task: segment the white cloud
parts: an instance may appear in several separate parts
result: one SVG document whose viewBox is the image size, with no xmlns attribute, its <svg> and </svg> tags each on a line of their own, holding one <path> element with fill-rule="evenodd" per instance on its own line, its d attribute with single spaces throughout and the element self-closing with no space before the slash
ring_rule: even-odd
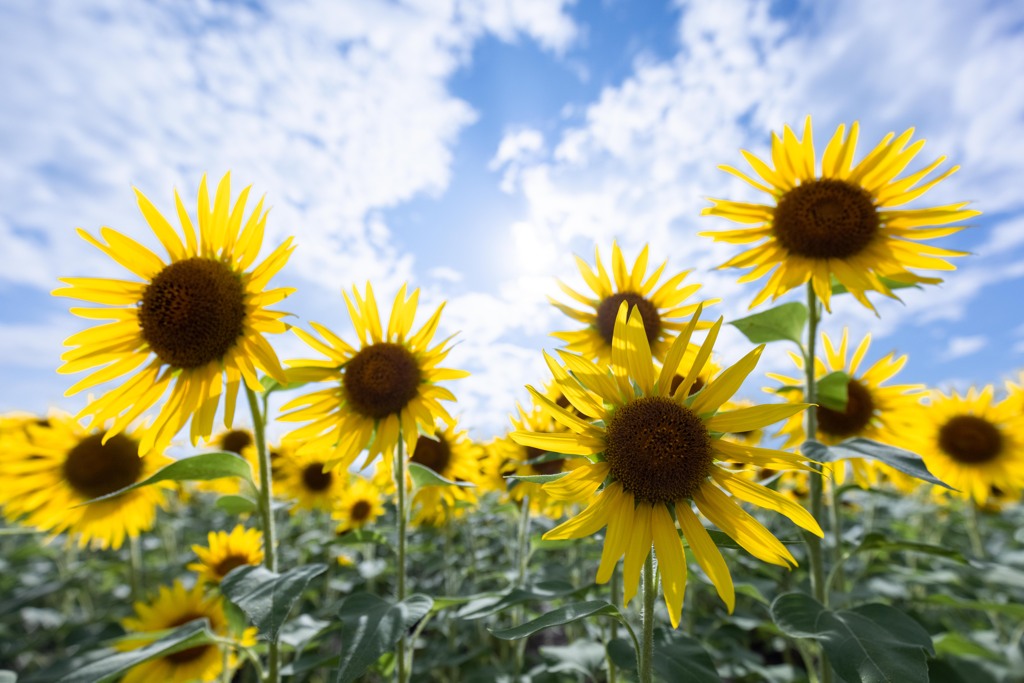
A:
<svg viewBox="0 0 1024 683">
<path fill-rule="evenodd" d="M 947 346 L 945 350 L 941 355 L 944 360 L 952 360 L 976 353 L 989 344 L 988 336 L 983 335 L 973 335 L 969 336 L 959 336 L 950 338 Z"/>
</svg>

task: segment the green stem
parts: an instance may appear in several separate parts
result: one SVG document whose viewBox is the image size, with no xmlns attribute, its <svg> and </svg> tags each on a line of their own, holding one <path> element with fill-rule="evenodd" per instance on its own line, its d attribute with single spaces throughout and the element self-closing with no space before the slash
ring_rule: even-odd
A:
<svg viewBox="0 0 1024 683">
<path fill-rule="evenodd" d="M 834 572 L 838 592 L 845 593 L 845 575 L 841 562 L 843 556 L 842 539 L 842 531 L 841 504 L 839 488 L 834 476 L 829 485 L 830 509 L 830 517 L 831 529 L 834 543 L 832 547 L 832 562 L 834 569 L 830 574 Z M 831 595 L 831 591 L 826 587 L 824 592 L 826 596 Z"/>
<path fill-rule="evenodd" d="M 516 587 L 521 588 L 525 585 L 527 577 L 529 556 L 530 500 L 528 495 L 521 500 L 521 505 L 517 536 L 517 570 Z M 515 680 L 519 680 L 525 663 L 525 652 L 527 641 L 526 637 L 515 641 Z M 521 606 L 516 607 L 515 623 L 522 623 L 525 619 L 525 609 Z"/>
<path fill-rule="evenodd" d="M 978 559 L 986 560 L 986 554 L 980 530 L 980 525 L 978 505 L 972 498 L 968 504 L 968 513 L 969 521 L 967 529 L 972 549 L 972 551 Z"/>
<path fill-rule="evenodd" d="M 393 470 L 394 473 L 397 497 L 397 566 L 396 571 L 397 599 L 400 603 L 406 596 L 406 528 L 407 524 L 406 485 L 406 466 L 404 452 L 404 440 L 400 429 Z M 396 654 L 397 663 L 396 670 L 397 683 L 406 683 L 407 679 L 406 644 L 406 634 L 404 633 L 397 643 Z"/>
<path fill-rule="evenodd" d="M 130 534 L 128 538 L 129 544 L 129 549 L 130 561 L 129 565 L 131 594 L 132 604 L 142 599 L 143 571 L 142 559 L 139 538 Z"/>
<path fill-rule="evenodd" d="M 269 451 L 266 446 L 265 429 L 266 425 L 264 415 L 260 408 L 255 392 L 247 386 L 246 391 L 253 422 L 253 433 L 257 451 L 259 470 L 259 497 L 258 504 L 264 540 L 264 565 L 267 570 L 277 573 L 277 543 L 274 516 L 272 506 L 272 483 Z M 275 639 L 268 642 L 267 666 L 264 680 L 268 683 L 277 683 L 280 679 L 279 669 L 280 661 L 279 643 Z"/>
<path fill-rule="evenodd" d="M 638 665 L 639 683 L 653 683 L 653 651 L 654 611 L 657 594 L 657 588 L 655 584 L 654 553 L 653 548 L 648 555 L 643 568 L 643 583 L 642 587 L 643 595 L 642 630 L 641 648 L 638 654 Z"/>
<path fill-rule="evenodd" d="M 619 606 L 619 596 L 622 591 L 618 564 L 613 570 L 609 586 L 610 594 L 610 602 L 617 607 Z M 607 642 L 606 645 L 607 683 L 617 683 L 617 669 L 609 654 L 607 654 Z M 608 644 L 617 638 L 618 624 L 618 620 L 612 620 L 609 629 L 609 635 Z"/>
</svg>

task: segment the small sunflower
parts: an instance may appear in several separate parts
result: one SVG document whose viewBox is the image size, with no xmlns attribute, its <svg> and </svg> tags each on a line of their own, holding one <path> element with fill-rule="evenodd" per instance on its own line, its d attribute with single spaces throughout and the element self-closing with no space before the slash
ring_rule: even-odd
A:
<svg viewBox="0 0 1024 683">
<path fill-rule="evenodd" d="M 860 127 L 855 122 L 846 136 L 846 125 L 840 125 L 826 147 L 818 175 L 810 117 L 807 118 L 802 141 L 786 126 L 782 138 L 772 133 L 772 161 L 775 169 L 748 152 L 741 152 L 760 178 L 756 179 L 730 166 L 719 167 L 773 197 L 774 205 L 716 199 L 701 214 L 718 216 L 753 227 L 700 234 L 721 241 L 739 244 L 765 241 L 729 260 L 720 267 L 754 268 L 739 280 L 746 283 L 773 273 L 751 305 L 751 309 L 772 296 L 772 300 L 810 280 L 817 295 L 828 309 L 833 277 L 870 310 L 875 310 L 864 293 L 873 290 L 895 298 L 882 277 L 906 283 L 936 283 L 942 280 L 916 274 L 907 269 L 955 270 L 945 258 L 966 255 L 922 243 L 927 240 L 956 233 L 965 226 L 952 224 L 980 215 L 978 211 L 965 209 L 967 202 L 917 209 L 896 209 L 920 196 L 960 168 L 955 166 L 921 184 L 944 160 L 945 156 L 909 176 L 896 179 L 922 148 L 923 139 L 907 147 L 915 130 L 909 129 L 897 137 L 891 132 L 858 164 L 852 165 Z"/>
<path fill-rule="evenodd" d="M 173 585 L 160 587 L 158 594 L 150 603 L 140 602 L 135 603 L 136 616 L 124 619 L 122 623 L 130 635 L 116 643 L 119 650 L 128 651 L 145 646 L 157 640 L 164 631 L 178 627 L 200 618 L 206 618 L 213 633 L 219 636 L 233 638 L 239 647 L 251 647 L 255 645 L 256 628 L 248 628 L 241 634 L 230 634 L 223 608 L 222 598 L 215 594 L 204 595 L 204 584 L 198 581 L 192 589 L 186 589 L 178 580 Z M 192 683 L 198 681 L 209 682 L 218 680 L 222 673 L 225 659 L 221 644 L 205 644 L 178 651 L 135 666 L 122 678 L 122 683 L 148 683 L 154 681 L 165 683 Z M 233 647 L 227 658 L 229 669 L 233 670 L 237 665 L 237 657 Z"/>
<path fill-rule="evenodd" d="M 139 437 L 134 433 L 121 433 L 112 437 L 103 431 L 85 430 L 69 414 L 54 412 L 44 421 L 26 423 L 24 438 L 10 438 L 5 441 L 4 486 L 0 488 L 0 498 L 6 518 L 54 534 L 66 533 L 77 538 L 79 547 L 120 548 L 126 537 L 135 537 L 154 526 L 157 508 L 166 506 L 166 491 L 174 485 L 167 481 L 140 488 L 110 499 L 79 507 L 84 502 L 111 493 L 147 478 L 172 461 L 160 453 L 154 452 L 140 458 Z"/>
<path fill-rule="evenodd" d="M 614 283 L 603 266 L 599 250 L 595 247 L 595 271 L 581 257 L 576 257 L 577 265 L 582 276 L 597 298 L 579 293 L 560 281 L 559 286 L 564 293 L 584 306 L 582 310 L 551 300 L 556 307 L 570 317 L 586 325 L 584 329 L 565 332 L 554 332 L 553 336 L 566 342 L 568 351 L 580 354 L 589 359 L 606 362 L 610 359 L 616 314 L 622 302 L 626 302 L 642 316 L 645 332 L 654 358 L 663 359 L 674 335 L 686 325 L 686 319 L 693 314 L 698 304 L 694 303 L 684 305 L 683 302 L 700 289 L 700 284 L 682 285 L 690 271 L 680 272 L 657 287 L 668 261 L 657 268 L 651 275 L 647 276 L 648 246 L 644 247 L 630 270 L 617 244 L 612 242 L 612 271 Z M 707 324 L 698 322 L 698 329 L 706 329 Z M 704 305 L 715 303 L 717 300 L 703 301 Z"/>
<path fill-rule="evenodd" d="M 253 473 L 258 473 L 259 469 L 258 460 L 253 433 L 248 429 L 230 429 L 214 435 L 207 445 L 210 449 L 234 453 L 244 458 L 251 465 Z M 235 477 L 223 477 L 217 479 L 193 482 L 193 486 L 200 491 L 214 493 L 221 495 L 236 495 L 243 492 L 243 481 Z"/>
<path fill-rule="evenodd" d="M 204 547 L 198 544 L 191 546 L 201 562 L 189 564 L 188 569 L 198 572 L 200 581 L 218 583 L 234 568 L 247 565 L 258 566 L 264 561 L 262 533 L 256 529 L 247 529 L 242 525 L 237 525 L 230 533 L 222 531 L 208 533 L 208 545 Z"/>
<path fill-rule="evenodd" d="M 699 319 L 700 307 L 668 350 L 665 362 L 657 376 L 641 315 L 628 315 L 624 304 L 617 314 L 610 367 L 601 368 L 580 356 L 559 351 L 565 366 L 549 361 L 556 380 L 573 406 L 594 422 L 578 418 L 529 387 L 532 395 L 550 416 L 569 429 L 564 433 L 513 431 L 515 441 L 547 451 L 585 456 L 591 460 L 561 479 L 544 485 L 547 492 L 558 497 L 588 496 L 592 501 L 584 511 L 543 535 L 545 539 L 569 539 L 590 535 L 607 526 L 597 582 L 608 582 L 619 559 L 625 555 L 623 578 L 626 604 L 636 593 L 641 569 L 653 546 L 658 558 L 664 595 L 673 627 L 679 624 L 687 573 L 677 522 L 696 558 L 731 611 L 735 598 L 731 576 L 723 557 L 690 505 L 695 503 L 699 511 L 746 550 L 765 562 L 792 567 L 797 562 L 783 544 L 735 502 L 740 499 L 780 512 L 802 527 L 821 536 L 821 529 L 808 511 L 772 490 L 751 482 L 720 466 L 719 461 L 787 469 L 809 468 L 798 456 L 780 451 L 746 446 L 722 440 L 722 433 L 761 428 L 805 409 L 801 404 L 764 405 L 728 412 L 718 412 L 756 366 L 763 344 L 716 377 L 701 391 L 691 397 L 688 390 L 710 356 L 722 322 L 716 321 L 682 382 L 672 394 L 668 390 Z"/>
<path fill-rule="evenodd" d="M 310 423 L 292 431 L 285 439 L 303 444 L 300 450 L 323 450 L 329 453 L 328 466 L 346 470 L 362 449 L 369 449 L 364 468 L 379 454 L 393 452 L 402 436 L 407 454 L 415 448 L 420 426 L 429 431 L 438 417 L 449 423 L 454 421 L 439 401 L 455 401 L 453 394 L 437 382 L 469 376 L 465 371 L 438 367 L 448 354 L 450 337 L 431 347 L 443 307 L 443 303 L 417 333 L 411 334 L 419 296 L 418 288 L 406 299 L 406 285 L 402 286 L 396 297 L 385 334 L 381 324 L 377 305 L 371 286 L 367 283 L 365 300 L 354 288 L 353 301 L 345 294 L 346 303 L 361 343 L 357 350 L 322 325 L 310 324 L 326 341 L 295 327 L 295 333 L 309 345 L 328 356 L 327 360 L 290 360 L 288 376 L 293 381 L 330 383 L 330 387 L 296 398 L 283 406 L 281 420 Z"/>
<path fill-rule="evenodd" d="M 66 391 L 67 396 L 96 385 L 135 374 L 81 410 L 96 427 L 112 419 L 107 438 L 116 435 L 170 392 L 153 424 L 147 428 L 140 445 L 143 453 L 166 445 L 190 419 L 192 445 L 212 433 L 214 419 L 224 393 L 224 424 L 230 428 L 241 380 L 253 391 L 262 392 L 257 369 L 284 383 L 285 377 L 276 355 L 263 334 L 284 332 L 287 326 L 279 319 L 286 314 L 266 308 L 288 296 L 294 289 L 266 289 L 270 278 L 285 264 L 293 248 L 290 237 L 257 266 L 252 267 L 261 248 L 266 220 L 262 198 L 243 226 L 243 215 L 249 188 L 244 189 L 232 208 L 230 204 L 230 173 L 223 176 L 211 206 L 205 176 L 200 184 L 198 202 L 198 236 L 177 192 L 175 197 L 185 242 L 141 191 L 135 190 L 141 212 L 169 254 L 169 263 L 137 242 L 107 227 L 100 228 L 101 241 L 80 228 L 79 235 L 130 271 L 142 281 L 76 277 L 60 279 L 69 286 L 55 290 L 52 294 L 110 306 L 106 308 L 71 308 L 73 314 L 89 319 L 113 321 L 74 334 L 64 344 L 73 348 L 62 355 L 61 373 L 93 372 Z"/>
<path fill-rule="evenodd" d="M 921 455 L 930 472 L 937 478 L 958 491 L 960 496 L 984 505 L 994 488 L 1006 496 L 1018 496 L 1024 484 L 1024 418 L 1011 398 L 995 403 L 993 386 L 986 386 L 981 390 L 971 387 L 964 397 L 954 392 L 947 396 L 938 390 L 931 392 L 927 403 L 916 412 L 916 429 L 905 433 L 904 447 Z"/>
<path fill-rule="evenodd" d="M 319 510 L 332 512 L 342 498 L 348 484 L 348 473 L 343 470 L 331 469 L 328 464 L 329 450 L 313 451 L 299 449 L 295 450 L 285 445 L 283 453 L 279 456 L 275 484 L 275 495 L 285 499 L 294 500 L 290 510 L 294 514 L 302 511 Z"/>
<path fill-rule="evenodd" d="M 380 488 L 369 481 L 359 476 L 351 475 L 347 486 L 341 496 L 341 500 L 334 509 L 331 518 L 338 522 L 336 532 L 340 534 L 356 529 L 362 528 L 371 523 L 384 514 L 383 497 Z"/>
<path fill-rule="evenodd" d="M 894 351 L 881 358 L 864 371 L 859 372 L 871 342 L 871 334 L 866 334 L 848 360 L 849 330 L 845 327 L 838 349 L 827 334 L 822 334 L 825 359 L 818 357 L 815 363 L 816 381 L 832 372 L 845 372 L 849 377 L 847 405 L 843 412 L 819 405 L 817 409 L 817 440 L 828 445 L 833 445 L 852 438 L 858 437 L 895 445 L 904 429 L 909 412 L 913 410 L 924 393 L 923 385 L 902 385 L 882 386 L 901 370 L 907 361 L 907 355 L 897 357 Z M 793 447 L 806 440 L 804 421 L 798 416 L 793 416 L 785 422 L 777 435 L 786 437 L 783 448 Z M 867 486 L 877 482 L 879 471 L 874 462 L 858 458 L 848 460 L 858 485 Z M 804 402 L 803 377 L 796 378 L 768 372 L 768 377 L 783 383 L 787 400 L 794 402 Z M 845 467 L 832 467 L 837 483 L 842 484 L 845 478 Z M 802 371 L 805 363 L 801 356 L 790 352 L 791 361 Z"/>
</svg>

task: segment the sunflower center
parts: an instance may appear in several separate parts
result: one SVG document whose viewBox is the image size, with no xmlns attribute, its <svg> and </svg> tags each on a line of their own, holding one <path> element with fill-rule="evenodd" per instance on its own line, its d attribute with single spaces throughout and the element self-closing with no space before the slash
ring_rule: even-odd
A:
<svg viewBox="0 0 1024 683">
<path fill-rule="evenodd" d="M 355 522 L 361 522 L 365 520 L 369 517 L 372 507 L 368 501 L 364 500 L 358 500 L 351 506 L 350 515 L 351 519 Z"/>
<path fill-rule="evenodd" d="M 643 397 L 619 408 L 606 426 L 606 443 L 605 458 L 615 479 L 620 482 L 625 490 L 641 501 L 652 503 L 665 503 L 693 497 L 710 474 L 713 460 L 711 438 L 703 422 L 697 414 L 666 397 Z"/>
<path fill-rule="evenodd" d="M 96 498 L 116 491 L 135 483 L 139 480 L 143 470 L 143 464 L 138 452 L 138 442 L 122 434 L 118 434 L 109 439 L 106 444 L 102 444 L 103 434 L 97 434 L 83 438 L 68 454 L 63 465 L 63 477 L 72 488 L 86 499 Z"/>
<path fill-rule="evenodd" d="M 213 569 L 215 574 L 223 579 L 230 571 L 237 567 L 250 564 L 250 557 L 243 555 L 232 554 L 227 556 L 215 565 Z"/>
<path fill-rule="evenodd" d="M 418 439 L 410 461 L 423 465 L 441 476 L 446 472 L 451 459 L 451 448 L 445 439 L 439 436 L 437 440 L 421 434 Z"/>
<path fill-rule="evenodd" d="M 611 345 L 613 341 L 615 323 L 621 303 L 625 301 L 629 303 L 628 314 L 635 309 L 639 310 L 643 323 L 648 342 L 653 342 L 661 332 L 661 319 L 656 306 L 650 301 L 638 294 L 631 292 L 619 292 L 602 300 L 597 309 L 597 327 L 598 331 L 607 344 Z"/>
<path fill-rule="evenodd" d="M 1003 446 L 1003 436 L 997 427 L 985 419 L 971 415 L 960 415 L 949 419 L 939 430 L 938 440 L 940 448 L 957 462 L 968 464 L 978 464 L 991 461 L 998 456 Z"/>
<path fill-rule="evenodd" d="M 346 365 L 342 380 L 349 401 L 357 412 L 366 417 L 380 419 L 400 412 L 417 394 L 421 378 L 421 370 L 415 357 L 404 345 L 383 342 L 368 346 L 359 351 Z"/>
<path fill-rule="evenodd" d="M 530 467 L 536 474 L 545 475 L 557 474 L 561 472 L 564 459 L 556 459 L 540 462 L 531 462 Z M 548 452 L 529 445 L 526 449 L 526 457 L 527 461 L 534 461 Z"/>
<path fill-rule="evenodd" d="M 851 437 L 861 433 L 869 425 L 874 414 L 875 405 L 871 393 L 859 380 L 851 379 L 848 384 L 848 395 L 845 411 L 841 412 L 821 406 L 817 407 L 818 428 L 819 432 L 835 438 Z"/>
<path fill-rule="evenodd" d="M 235 453 L 241 455 L 244 449 L 253 444 L 253 438 L 250 432 L 243 430 L 231 430 L 222 436 L 220 445 L 223 450 Z"/>
<path fill-rule="evenodd" d="M 779 199 L 774 214 L 773 229 L 775 238 L 789 253 L 812 259 L 849 258 L 863 251 L 875 237 L 880 228 L 878 213 L 870 193 L 859 186 L 841 180 L 820 179 L 807 181 L 788 191 Z"/>
<path fill-rule="evenodd" d="M 304 486 L 307 490 L 317 492 L 323 491 L 329 488 L 332 482 L 333 476 L 331 472 L 323 470 L 323 463 L 316 462 L 305 467 L 302 472 L 302 477 Z"/>
<path fill-rule="evenodd" d="M 210 649 L 214 647 L 213 645 L 200 645 L 166 655 L 164 658 L 176 664 L 182 664 L 194 661 L 200 658 Z M 167 628 L 175 628 L 200 618 L 208 618 L 207 614 L 188 614 L 173 621 Z"/>
<path fill-rule="evenodd" d="M 176 368 L 194 369 L 220 359 L 233 347 L 242 334 L 245 317 L 245 288 L 239 276 L 225 263 L 206 258 L 192 257 L 169 265 L 156 275 L 144 291 L 138 314 L 142 336 L 162 362 Z"/>
</svg>

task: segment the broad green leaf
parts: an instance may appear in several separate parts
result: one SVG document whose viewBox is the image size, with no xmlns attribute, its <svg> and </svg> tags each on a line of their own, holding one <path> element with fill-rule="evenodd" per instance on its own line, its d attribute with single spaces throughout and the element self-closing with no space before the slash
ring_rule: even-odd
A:
<svg viewBox="0 0 1024 683">
<path fill-rule="evenodd" d="M 781 340 L 788 340 L 802 345 L 803 332 L 808 318 L 808 311 L 805 305 L 799 302 L 793 302 L 780 305 L 759 313 L 730 322 L 753 343 L 758 344 Z"/>
<path fill-rule="evenodd" d="M 326 571 L 327 567 L 323 564 L 310 564 L 295 567 L 282 574 L 272 572 L 262 567 L 246 566 L 233 569 L 221 582 L 220 587 L 223 594 L 246 614 L 252 624 L 257 627 L 261 639 L 275 641 L 291 609 L 311 580 Z"/>
<path fill-rule="evenodd" d="M 840 460 L 850 458 L 867 458 L 880 461 L 899 471 L 926 482 L 952 490 L 954 489 L 938 479 L 929 472 L 921 456 L 912 452 L 892 446 L 863 438 L 853 438 L 836 445 L 827 447 L 831 453 L 831 460 Z"/>
<path fill-rule="evenodd" d="M 529 475 L 507 475 L 503 478 L 516 481 L 528 483 L 543 484 L 556 481 L 568 475 L 570 472 L 561 472 L 553 474 Z"/>
<path fill-rule="evenodd" d="M 429 612 L 433 603 L 430 597 L 418 594 L 410 596 L 400 603 L 393 604 L 369 593 L 358 593 L 347 597 L 340 604 L 339 618 L 342 623 L 340 634 L 342 653 L 339 660 L 339 667 L 335 672 L 334 683 L 350 683 L 356 680 L 385 653 L 391 651 L 404 633 Z"/>
<path fill-rule="evenodd" d="M 868 604 L 849 610 L 829 610 L 808 595 L 801 593 L 789 593 L 776 598 L 770 609 L 775 624 L 790 637 L 819 640 L 834 671 L 847 683 L 928 683 L 927 655 L 935 655 L 930 636 L 917 622 L 895 607 L 879 604 Z"/>
<path fill-rule="evenodd" d="M 962 600 L 943 594 L 934 594 L 929 596 L 924 600 L 925 604 L 945 607 L 953 609 L 972 610 L 1004 614 L 1019 620 L 1024 620 L 1024 604 L 1016 603 L 999 603 L 988 601 Z"/>
<path fill-rule="evenodd" d="M 617 608 L 612 604 L 602 600 L 592 600 L 562 606 L 526 623 L 511 628 L 494 630 L 488 629 L 495 637 L 504 640 L 517 640 L 528 636 L 541 630 L 554 626 L 569 624 L 593 616 L 612 616 L 618 619 L 622 618 Z"/>
<path fill-rule="evenodd" d="M 580 591 L 569 582 L 559 581 L 551 581 L 540 583 L 527 589 L 515 587 L 503 593 L 480 596 L 470 601 L 458 611 L 457 616 L 462 619 L 473 620 L 496 614 L 512 606 L 535 600 L 544 601 L 568 596 Z"/>
<path fill-rule="evenodd" d="M 268 375 L 266 375 L 260 378 L 260 383 L 263 387 L 267 395 L 275 391 L 282 390 L 290 390 L 297 389 L 309 383 L 307 382 L 292 382 L 288 384 L 282 384 Z"/>
<path fill-rule="evenodd" d="M 412 480 L 413 488 L 416 489 L 433 486 L 455 486 L 467 488 L 472 488 L 476 486 L 469 482 L 453 482 L 440 475 L 430 468 L 418 463 L 409 462 L 408 467 L 409 475 Z"/>
<path fill-rule="evenodd" d="M 830 410 L 842 413 L 846 411 L 848 400 L 848 387 L 850 379 L 846 373 L 841 371 L 834 371 L 817 380 L 817 396 L 818 402 L 821 406 Z"/>
<path fill-rule="evenodd" d="M 247 497 L 239 495 L 223 495 L 217 499 L 216 506 L 229 514 L 235 515 L 255 513 L 258 509 L 257 503 L 251 499 Z"/>
<path fill-rule="evenodd" d="M 828 446 L 816 440 L 810 439 L 805 441 L 800 445 L 799 449 L 802 455 L 811 460 L 818 463 L 825 463 L 835 459 L 835 455 Z"/>
<path fill-rule="evenodd" d="M 1004 676 L 997 677 L 989 668 L 973 661 L 953 658 L 941 658 L 929 661 L 929 683 L 1004 683 L 1009 679 Z M 999 661 L 993 664 L 1001 664 L 1005 667 L 1006 657 L 1001 657 Z"/>
<path fill-rule="evenodd" d="M 225 451 L 216 451 L 180 459 L 166 466 L 146 479 L 106 495 L 81 503 L 78 507 L 116 497 L 130 491 L 164 481 L 202 481 L 228 477 L 235 477 L 243 479 L 255 488 L 249 463 L 237 454 Z"/>
<path fill-rule="evenodd" d="M 653 667 L 659 678 L 665 681 L 685 681 L 689 683 L 722 683 L 712 660 L 698 640 L 687 636 L 676 635 L 670 643 L 655 643 L 653 657 Z"/>
<path fill-rule="evenodd" d="M 110 651 L 110 654 L 79 667 L 59 680 L 59 683 L 104 683 L 118 679 L 120 675 L 133 667 L 153 659 L 195 647 L 212 643 L 214 636 L 209 630 L 206 618 L 190 622 L 175 629 L 157 641 L 136 649 L 124 652 Z"/>
<path fill-rule="evenodd" d="M 935 636 L 935 650 L 939 657 L 946 655 L 975 657 L 997 662 L 1005 661 L 1004 655 L 993 651 L 957 632 L 947 632 Z"/>
<path fill-rule="evenodd" d="M 949 547 L 887 538 L 882 532 L 871 532 L 864 537 L 855 549 L 856 552 L 875 550 L 896 551 L 907 551 L 938 556 L 953 560 L 962 564 L 969 564 L 968 560 L 959 550 Z"/>
</svg>

